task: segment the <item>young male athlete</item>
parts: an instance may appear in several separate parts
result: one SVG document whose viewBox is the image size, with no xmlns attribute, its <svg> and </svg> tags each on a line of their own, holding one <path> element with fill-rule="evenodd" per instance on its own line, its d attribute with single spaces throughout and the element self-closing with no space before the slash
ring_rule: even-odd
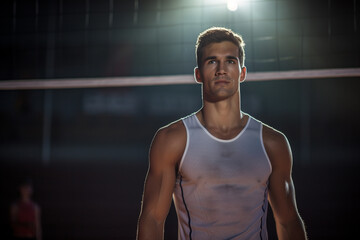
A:
<svg viewBox="0 0 360 240">
<path fill-rule="evenodd" d="M 138 224 L 137 239 L 163 239 L 164 225 L 173 197 L 178 217 L 178 238 L 199 240 L 208 239 L 222 240 L 227 239 L 256 240 L 268 240 L 266 225 L 267 210 L 269 201 L 275 217 L 277 234 L 280 240 L 289 240 L 306 239 L 304 225 L 297 211 L 294 186 L 291 178 L 292 156 L 287 139 L 283 134 L 241 111 L 240 104 L 240 83 L 244 81 L 246 76 L 246 68 L 244 64 L 244 43 L 241 37 L 227 28 L 210 28 L 199 35 L 196 46 L 197 64 L 195 71 L 196 81 L 202 84 L 203 106 L 199 111 L 160 129 L 154 137 L 149 154 L 150 163 L 145 185 L 141 212 Z"/>
</svg>

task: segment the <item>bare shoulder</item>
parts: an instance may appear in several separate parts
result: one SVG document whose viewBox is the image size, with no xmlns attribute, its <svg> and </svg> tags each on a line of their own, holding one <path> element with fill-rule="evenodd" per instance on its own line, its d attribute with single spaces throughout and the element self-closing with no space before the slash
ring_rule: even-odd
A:
<svg viewBox="0 0 360 240">
<path fill-rule="evenodd" d="M 150 153 L 150 157 L 165 161 L 171 161 L 176 164 L 177 164 L 181 157 L 185 149 L 187 137 L 186 129 L 181 119 L 171 123 L 159 129 L 155 135 L 154 139 L 153 139 Z"/>
<path fill-rule="evenodd" d="M 178 120 L 176 121 L 171 123 L 165 126 L 160 128 L 157 132 L 155 136 L 158 140 L 163 140 L 165 144 L 181 143 L 181 142 L 185 140 L 186 142 L 186 130 L 182 120 Z"/>
<path fill-rule="evenodd" d="M 18 208 L 18 204 L 16 202 L 12 202 L 14 203 L 11 203 L 10 208 L 11 211 L 16 211 Z"/>
<path fill-rule="evenodd" d="M 290 146 L 288 141 L 285 135 L 281 132 L 265 124 L 263 126 L 263 132 L 262 134 L 263 138 L 264 146 L 272 164 L 280 163 L 284 164 L 285 163 L 289 163 L 291 164 L 292 159 Z"/>
<path fill-rule="evenodd" d="M 286 136 L 281 132 L 265 124 L 263 124 L 263 139 L 265 144 L 277 145 L 278 144 L 282 145 L 283 144 L 287 144 L 288 141 L 287 140 Z"/>
<path fill-rule="evenodd" d="M 34 202 L 34 207 L 36 211 L 40 212 L 41 208 L 40 208 L 39 204 L 35 203 Z"/>
</svg>

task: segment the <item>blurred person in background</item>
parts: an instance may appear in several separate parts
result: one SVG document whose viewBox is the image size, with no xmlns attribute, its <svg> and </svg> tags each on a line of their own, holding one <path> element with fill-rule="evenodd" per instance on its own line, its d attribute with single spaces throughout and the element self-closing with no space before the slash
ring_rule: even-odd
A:
<svg viewBox="0 0 360 240">
<path fill-rule="evenodd" d="M 33 189 L 33 185 L 31 179 L 27 179 L 19 185 L 19 199 L 11 205 L 10 210 L 10 218 L 12 230 L 12 235 L 14 240 L 41 240 L 42 236 L 40 214 L 40 208 L 32 199 Z"/>
</svg>

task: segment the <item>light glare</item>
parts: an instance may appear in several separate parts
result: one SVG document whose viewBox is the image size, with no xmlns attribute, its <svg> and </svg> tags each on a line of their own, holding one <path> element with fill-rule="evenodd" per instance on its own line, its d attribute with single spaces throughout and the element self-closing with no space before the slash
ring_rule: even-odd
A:
<svg viewBox="0 0 360 240">
<path fill-rule="evenodd" d="M 238 1 L 236 0 L 228 0 L 227 2 L 227 6 L 228 10 L 232 11 L 236 11 L 238 7 Z"/>
</svg>

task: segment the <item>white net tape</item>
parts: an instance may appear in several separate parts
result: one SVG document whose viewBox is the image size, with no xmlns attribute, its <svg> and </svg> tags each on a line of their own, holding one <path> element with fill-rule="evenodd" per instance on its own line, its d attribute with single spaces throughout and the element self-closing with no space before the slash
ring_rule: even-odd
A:
<svg viewBox="0 0 360 240">
<path fill-rule="evenodd" d="M 18 80 L 8 80 L 0 81 L 0 90 L 40 89 L 53 89 L 76 88 L 93 88 L 114 87 L 137 86 L 163 85 L 182 84 L 191 84 L 195 83 L 193 75 L 173 75 L 169 76 L 157 76 L 135 77 L 115 77 L 93 78 L 77 78 L 55 79 Z M 331 69 L 309 70 L 288 71 L 270 72 L 266 72 L 248 73 L 246 80 L 249 81 L 285 80 L 296 79 L 306 79 L 329 78 L 354 77 L 360 77 L 360 68 L 344 68 L 340 69 Z"/>
</svg>

